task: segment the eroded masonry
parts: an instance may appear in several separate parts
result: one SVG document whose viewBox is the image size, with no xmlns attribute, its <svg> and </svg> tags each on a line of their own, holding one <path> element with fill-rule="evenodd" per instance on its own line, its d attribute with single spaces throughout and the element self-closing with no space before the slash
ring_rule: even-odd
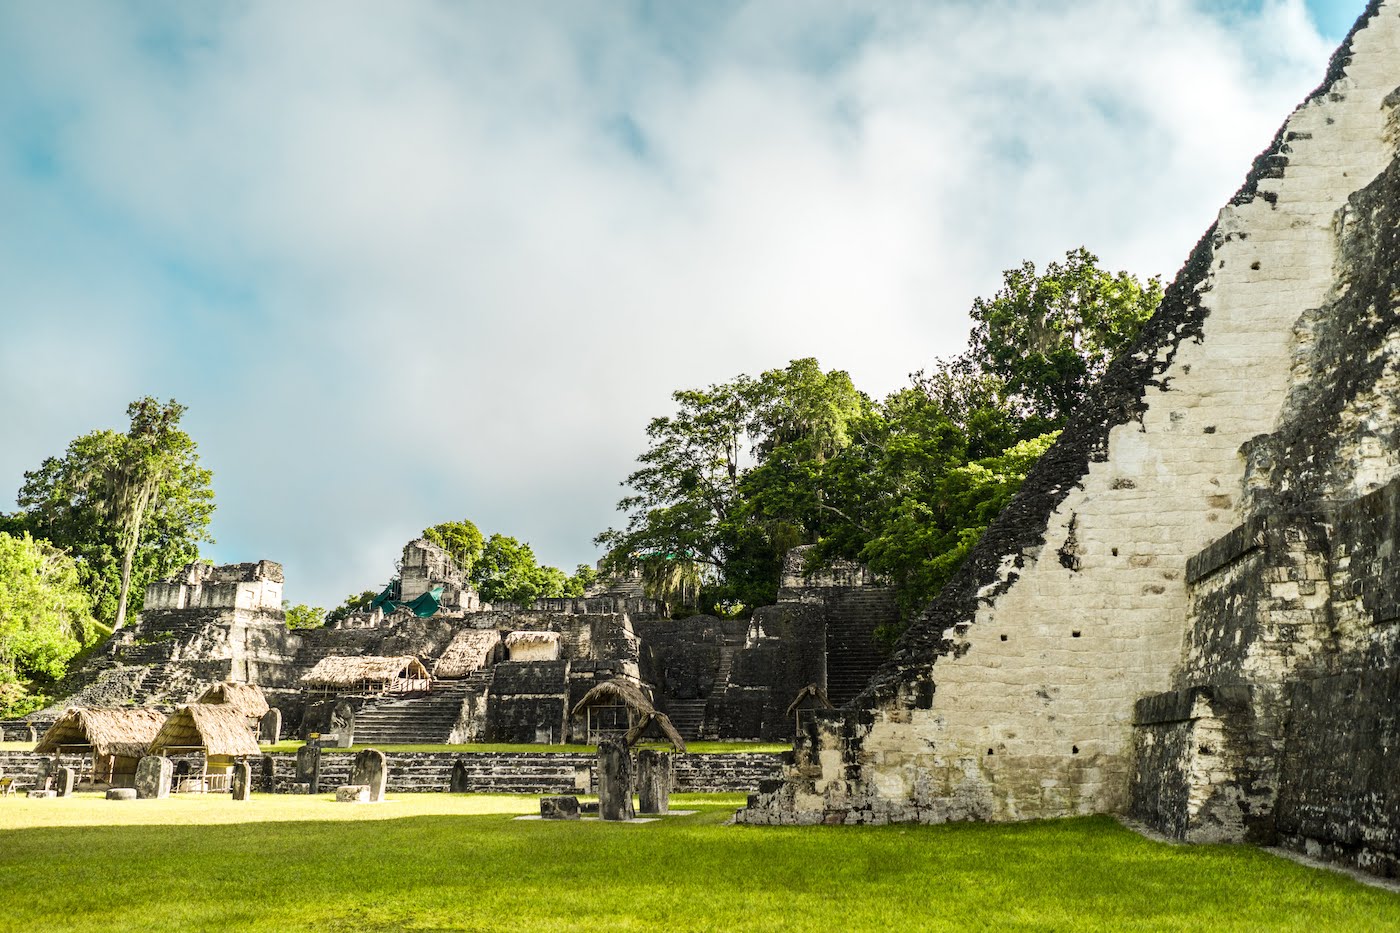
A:
<svg viewBox="0 0 1400 933">
<path fill-rule="evenodd" d="M 851 708 L 821 715 L 801 733 L 785 780 L 754 800 L 739 818 L 751 822 L 1006 820 L 1091 813 L 1129 813 L 1180 839 L 1279 841 L 1393 876 L 1400 867 L 1400 657 L 1400 445 L 1396 435 L 1400 380 L 1400 162 L 1400 2 L 1373 2 L 1333 60 L 1324 82 L 1293 114 L 1189 258 L 1137 348 L 1110 371 L 1093 404 L 1073 421 L 955 580 L 901 642 L 894 656 Z"/>
<path fill-rule="evenodd" d="M 405 546 L 394 597 L 325 629 L 288 630 L 282 612 L 283 569 L 271 561 L 215 567 L 196 563 L 149 588 L 138 622 L 119 633 L 64 684 L 67 697 L 47 718 L 68 707 L 103 708 L 190 703 L 215 683 L 258 685 L 291 735 L 332 734 L 360 743 L 590 743 L 608 735 L 623 735 L 656 712 L 683 738 L 791 739 L 796 718 L 815 706 L 848 701 L 868 682 L 882 659 L 873 630 L 896 619 L 894 593 L 854 565 L 805 574 L 801 550 L 789 556 L 778 604 L 758 610 L 751 619 L 667 618 L 663 603 L 643 597 L 640 582 L 613 582 L 580 599 L 543 599 L 528 607 L 483 605 L 446 552 L 422 538 Z M 600 684 L 614 684 L 607 703 L 583 702 Z"/>
</svg>

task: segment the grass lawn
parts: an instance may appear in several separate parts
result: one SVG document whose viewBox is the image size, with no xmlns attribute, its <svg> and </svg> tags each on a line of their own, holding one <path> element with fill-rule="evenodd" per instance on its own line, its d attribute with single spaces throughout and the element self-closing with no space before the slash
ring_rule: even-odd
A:
<svg viewBox="0 0 1400 933">
<path fill-rule="evenodd" d="M 594 931 L 628 930 L 850 931 L 977 930 L 1400 930 L 1400 897 L 1246 847 L 1173 846 L 1147 841 L 1106 818 L 994 825 L 772 828 L 723 826 L 741 796 L 679 795 L 673 805 L 702 812 L 643 825 L 513 821 L 510 815 L 536 811 L 536 797 L 405 793 L 373 806 L 335 804 L 330 798 L 259 795 L 243 804 L 223 796 L 109 803 L 94 794 L 59 800 L 0 799 L 0 931 L 241 930 L 387 931 L 506 930 Z"/>
</svg>

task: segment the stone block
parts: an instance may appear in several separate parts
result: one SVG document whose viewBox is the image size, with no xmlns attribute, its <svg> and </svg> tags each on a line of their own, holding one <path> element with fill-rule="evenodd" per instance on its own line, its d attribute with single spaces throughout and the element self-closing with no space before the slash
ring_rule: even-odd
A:
<svg viewBox="0 0 1400 933">
<path fill-rule="evenodd" d="M 557 820 L 576 820 L 580 818 L 580 810 L 578 798 L 574 796 L 549 796 L 540 798 L 540 814 L 542 819 Z"/>
<path fill-rule="evenodd" d="M 350 784 L 339 786 L 336 791 L 336 802 L 365 803 L 370 802 L 370 788 L 365 785 Z"/>
<path fill-rule="evenodd" d="M 307 786 L 307 793 L 314 794 L 319 793 L 319 787 L 321 764 L 321 747 L 309 742 L 297 751 L 295 779 L 297 784 Z"/>
<path fill-rule="evenodd" d="M 368 802 L 383 802 L 387 776 L 387 766 L 384 754 L 376 749 L 364 749 L 355 755 L 351 771 L 351 784 L 356 785 L 365 785 L 368 789 Z"/>
<path fill-rule="evenodd" d="M 76 774 L 73 768 L 69 767 L 60 767 L 57 772 L 56 780 L 54 789 L 59 797 L 65 797 L 73 794 L 76 778 Z"/>
<path fill-rule="evenodd" d="M 670 754 L 647 749 L 639 751 L 637 758 L 639 809 L 642 814 L 664 814 L 668 812 L 669 794 L 674 784 L 674 772 L 673 759 Z"/>
<path fill-rule="evenodd" d="M 458 759 L 453 763 L 449 784 L 450 793 L 467 793 L 471 792 L 470 778 L 464 761 Z"/>
<path fill-rule="evenodd" d="M 138 799 L 158 799 L 168 797 L 171 790 L 173 767 L 170 759 L 162 756 L 145 756 L 139 760 L 135 778 L 135 788 Z"/>
<path fill-rule="evenodd" d="M 280 740 L 282 725 L 282 716 L 281 711 L 275 708 L 270 708 L 262 717 L 259 724 L 259 742 L 266 744 L 277 744 Z"/>
<path fill-rule="evenodd" d="M 252 781 L 252 769 L 250 764 L 246 761 L 241 760 L 234 763 L 231 784 L 232 798 L 237 801 L 246 801 L 251 799 Z"/>
<path fill-rule="evenodd" d="M 36 798 L 43 799 L 56 798 L 58 795 L 56 791 L 52 790 L 31 789 L 27 793 L 28 798 Z"/>
<path fill-rule="evenodd" d="M 111 788 L 106 793 L 105 798 L 108 800 L 133 800 L 137 799 L 137 794 L 135 788 Z"/>
<path fill-rule="evenodd" d="M 611 821 L 626 821 L 634 818 L 633 799 L 633 770 L 630 752 L 625 742 L 618 739 L 605 738 L 598 744 L 598 780 L 599 814 L 601 819 Z"/>
</svg>

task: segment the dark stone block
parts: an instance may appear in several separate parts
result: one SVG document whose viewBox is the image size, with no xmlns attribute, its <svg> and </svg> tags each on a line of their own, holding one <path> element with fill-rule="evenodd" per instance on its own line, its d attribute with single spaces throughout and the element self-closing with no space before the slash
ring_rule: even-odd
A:
<svg viewBox="0 0 1400 933">
<path fill-rule="evenodd" d="M 550 796 L 540 798 L 540 814 L 543 819 L 560 820 L 576 820 L 580 818 L 580 811 L 579 802 L 576 796 Z"/>
</svg>

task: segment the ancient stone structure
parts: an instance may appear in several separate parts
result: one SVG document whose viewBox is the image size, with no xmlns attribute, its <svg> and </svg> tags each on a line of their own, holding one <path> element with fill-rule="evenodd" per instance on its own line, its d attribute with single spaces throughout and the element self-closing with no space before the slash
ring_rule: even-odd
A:
<svg viewBox="0 0 1400 933">
<path fill-rule="evenodd" d="M 65 766 L 58 768 L 54 786 L 57 796 L 62 797 L 70 796 L 74 790 L 76 774 L 73 768 Z"/>
<path fill-rule="evenodd" d="M 232 799 L 236 801 L 251 801 L 252 783 L 252 768 L 249 762 L 241 760 L 236 762 L 233 767 L 231 782 L 231 789 Z"/>
<path fill-rule="evenodd" d="M 280 739 L 279 720 L 301 737 L 334 735 L 340 744 L 517 743 L 583 742 L 590 740 L 588 714 L 574 712 L 580 699 L 600 683 L 620 679 L 636 685 L 686 738 L 792 738 L 792 718 L 785 713 L 797 692 L 815 682 L 841 701 L 854 695 L 880 662 L 874 627 L 895 620 L 894 594 L 853 564 L 807 575 L 803 553 L 789 555 L 778 605 L 759 610 L 750 622 L 709 618 L 665 619 L 662 603 L 642 597 L 634 580 L 584 598 L 539 600 L 529 608 L 483 606 L 444 550 L 421 538 L 404 547 L 398 593 L 330 628 L 288 631 L 280 613 L 282 570 L 270 561 L 213 568 L 197 563 L 147 589 L 147 610 L 66 683 L 71 697 L 49 712 L 57 719 L 66 707 L 91 702 L 175 705 L 199 696 L 216 679 L 226 693 L 249 685 L 272 706 L 260 726 L 261 741 Z M 376 683 L 346 673 L 351 667 L 398 660 L 419 672 L 408 686 Z M 624 732 L 628 714 L 616 713 Z"/>
<path fill-rule="evenodd" d="M 1295 111 L 1189 258 L 1135 349 L 1116 364 L 938 600 L 917 620 L 857 704 L 823 713 L 799 736 L 787 777 L 739 815 L 746 822 L 1010 819 L 1131 811 L 1165 832 L 1191 839 L 1272 840 L 1394 874 L 1400 849 L 1400 800 L 1397 796 L 1400 606 L 1396 599 L 1400 406 L 1400 251 L 1394 233 L 1400 223 L 1400 2 L 1373 2 L 1332 61 L 1323 84 Z"/>
<path fill-rule="evenodd" d="M 339 785 L 336 790 L 336 801 L 344 803 L 370 803 L 370 789 L 367 785 L 359 784 Z"/>
<path fill-rule="evenodd" d="M 295 760 L 295 780 L 298 785 L 302 785 L 307 788 L 306 792 L 312 794 L 318 793 L 321 776 L 321 759 L 322 755 L 320 746 L 314 743 L 308 743 L 297 750 Z"/>
<path fill-rule="evenodd" d="M 604 738 L 598 745 L 597 788 L 600 818 L 609 821 L 624 821 L 634 819 L 633 790 L 633 771 L 631 755 L 625 743 L 618 739 Z"/>
<path fill-rule="evenodd" d="M 668 812 L 670 791 L 674 781 L 673 759 L 670 754 L 648 749 L 638 750 L 636 761 L 638 792 L 638 809 L 643 814 L 664 814 Z"/>
<path fill-rule="evenodd" d="M 259 742 L 263 744 L 276 744 L 281 740 L 282 716 L 280 709 L 270 708 L 261 718 L 259 725 Z"/>
<path fill-rule="evenodd" d="M 351 772 L 351 783 L 365 786 L 368 790 L 368 802 L 383 802 L 387 776 L 387 767 L 384 754 L 376 749 L 365 749 L 355 754 Z"/>
<path fill-rule="evenodd" d="M 135 788 L 111 788 L 106 791 L 105 799 L 110 800 L 133 800 L 137 799 L 137 794 Z"/>
<path fill-rule="evenodd" d="M 173 765 L 170 759 L 162 756 L 149 755 L 142 758 L 138 764 L 135 781 L 137 799 L 159 799 L 168 797 L 171 791 L 173 775 Z"/>
</svg>

